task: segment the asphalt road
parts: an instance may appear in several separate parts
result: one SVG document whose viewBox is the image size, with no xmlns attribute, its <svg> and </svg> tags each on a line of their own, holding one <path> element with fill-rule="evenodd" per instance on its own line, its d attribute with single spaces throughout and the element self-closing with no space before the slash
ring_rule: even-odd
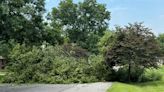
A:
<svg viewBox="0 0 164 92">
<path fill-rule="evenodd" d="M 0 85 L 0 92 L 106 92 L 106 90 L 113 84 L 109 83 L 104 83 L 100 82 L 98 83 L 82 84 L 40 84 L 24 85 L 26 84 L 22 85 L 12 85 L 6 84 Z"/>
</svg>

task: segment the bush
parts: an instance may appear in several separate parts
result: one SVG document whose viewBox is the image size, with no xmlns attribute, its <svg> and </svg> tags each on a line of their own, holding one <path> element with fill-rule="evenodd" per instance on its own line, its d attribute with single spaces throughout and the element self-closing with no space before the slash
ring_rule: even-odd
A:
<svg viewBox="0 0 164 92">
<path fill-rule="evenodd" d="M 1 40 L 0 43 L 0 56 L 2 56 L 6 58 L 7 58 L 10 51 L 16 44 L 17 43 L 13 40 L 9 40 L 8 42 L 4 40 Z"/>
<path fill-rule="evenodd" d="M 113 71 L 115 72 L 111 74 L 113 74 L 113 76 L 112 80 L 117 81 L 124 82 L 128 82 L 129 81 L 128 78 L 128 66 L 123 66 L 125 67 L 121 67 L 117 70 L 119 71 Z M 131 77 L 130 75 L 131 79 L 131 82 L 137 82 L 139 78 L 142 74 L 143 73 L 143 69 L 139 67 L 133 66 L 133 68 L 131 70 Z"/>
<path fill-rule="evenodd" d="M 162 79 L 162 75 L 161 71 L 158 71 L 160 70 L 149 68 L 151 69 L 146 69 L 143 74 L 143 75 L 140 76 L 139 81 L 140 82 L 144 82 L 153 81 L 157 81 Z"/>
<path fill-rule="evenodd" d="M 94 75 L 99 79 L 97 80 L 102 80 L 107 81 L 111 78 L 108 78 L 111 76 L 109 76 L 111 73 L 110 69 L 109 69 L 104 61 L 104 57 L 101 55 L 91 55 L 88 60 L 94 72 L 93 71 L 93 75 Z"/>
<path fill-rule="evenodd" d="M 128 80 L 128 76 L 127 73 L 128 75 L 127 68 L 128 67 L 122 67 L 121 69 L 120 67 L 118 71 L 114 72 L 113 76 L 113 80 L 120 81 L 120 82 L 124 82 Z"/>
<path fill-rule="evenodd" d="M 163 75 L 162 76 L 162 72 L 161 70 L 163 69 L 155 69 L 153 68 L 143 69 L 139 67 L 133 67 L 131 70 L 131 82 L 141 82 L 156 81 L 161 80 Z M 119 68 L 119 69 L 118 71 L 114 71 L 111 76 L 112 76 L 112 80 L 114 81 L 127 82 L 128 82 L 128 67 L 127 66 L 123 67 Z"/>
<path fill-rule="evenodd" d="M 103 60 L 104 61 L 102 56 L 98 56 L 94 55 L 88 57 L 90 58 L 76 58 L 70 55 L 66 55 L 65 52 L 61 46 L 48 46 L 44 48 L 38 47 L 33 46 L 35 47 L 30 48 L 25 45 L 19 45 L 19 44 L 15 46 L 15 47 L 11 52 L 9 56 L 9 61 L 10 61 L 7 68 L 8 72 L 3 82 L 10 83 L 84 83 L 100 81 L 105 80 L 106 75 L 107 76 L 105 72 L 107 71 L 106 68 L 105 64 L 103 64 Z"/>
</svg>

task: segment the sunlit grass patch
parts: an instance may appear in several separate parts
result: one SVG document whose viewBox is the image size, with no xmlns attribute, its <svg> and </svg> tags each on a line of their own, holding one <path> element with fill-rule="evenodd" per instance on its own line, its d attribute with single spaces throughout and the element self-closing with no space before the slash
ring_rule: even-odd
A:
<svg viewBox="0 0 164 92">
<path fill-rule="evenodd" d="M 126 83 L 122 83 L 118 82 L 113 83 L 112 87 L 107 90 L 107 92 L 164 92 L 164 67 L 162 67 L 157 70 L 159 73 L 160 71 L 163 76 L 162 80 L 160 81 L 156 81 L 141 83 L 128 83 L 130 84 Z"/>
</svg>

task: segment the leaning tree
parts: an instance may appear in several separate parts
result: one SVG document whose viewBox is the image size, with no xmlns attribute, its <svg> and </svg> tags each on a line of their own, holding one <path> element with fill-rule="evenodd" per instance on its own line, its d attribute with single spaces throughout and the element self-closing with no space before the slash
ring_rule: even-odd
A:
<svg viewBox="0 0 164 92">
<path fill-rule="evenodd" d="M 135 23 L 133 24 L 128 24 L 130 25 L 123 27 L 125 28 L 117 27 L 116 28 L 116 36 L 112 43 L 112 44 L 109 48 L 106 53 L 106 60 L 108 65 L 113 69 L 114 65 L 115 66 L 127 67 L 126 72 L 127 70 L 127 78 L 125 78 L 129 81 L 132 81 L 132 70 L 134 70 L 136 74 L 137 73 L 139 69 L 140 71 L 144 70 L 144 68 L 154 67 L 158 67 L 157 66 L 158 59 L 157 59 L 159 51 L 159 46 L 156 40 L 156 39 L 155 35 L 151 32 L 150 33 L 150 29 L 142 25 L 142 23 Z"/>
</svg>

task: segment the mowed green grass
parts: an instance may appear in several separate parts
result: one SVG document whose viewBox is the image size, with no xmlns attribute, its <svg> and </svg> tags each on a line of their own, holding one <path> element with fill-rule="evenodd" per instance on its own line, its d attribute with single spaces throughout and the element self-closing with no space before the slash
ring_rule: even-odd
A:
<svg viewBox="0 0 164 92">
<path fill-rule="evenodd" d="M 132 84 L 118 83 L 114 83 L 110 89 L 109 88 L 107 92 L 164 92 L 164 81 L 159 81 L 157 82 L 152 82 L 144 83 L 136 84 Z"/>
<path fill-rule="evenodd" d="M 107 90 L 107 92 L 164 92 L 164 67 L 163 67 L 158 70 L 162 73 L 163 73 L 163 79 L 161 81 L 157 81 L 142 83 L 135 83 L 131 84 L 121 83 L 117 82 L 113 83 L 112 87 Z"/>
</svg>

